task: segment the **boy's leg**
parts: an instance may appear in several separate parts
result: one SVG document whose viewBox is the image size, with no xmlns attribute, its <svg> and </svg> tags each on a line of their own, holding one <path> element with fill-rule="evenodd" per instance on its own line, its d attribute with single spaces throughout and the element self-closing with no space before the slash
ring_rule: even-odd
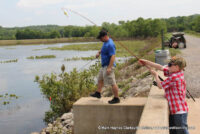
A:
<svg viewBox="0 0 200 134">
<path fill-rule="evenodd" d="M 183 113 L 185 114 L 175 114 L 174 117 L 174 122 L 175 126 L 180 128 L 181 129 L 176 129 L 176 134 L 189 134 L 188 130 L 187 119 L 187 113 Z"/>
<path fill-rule="evenodd" d="M 188 113 L 184 113 L 186 114 L 182 114 L 182 126 L 186 129 L 182 130 L 184 131 L 184 134 L 189 134 L 187 121 Z"/>
<path fill-rule="evenodd" d="M 174 116 L 170 114 L 169 117 L 169 134 L 176 134 L 176 130 L 171 128 L 174 127 L 175 127 L 174 120 Z"/>
</svg>

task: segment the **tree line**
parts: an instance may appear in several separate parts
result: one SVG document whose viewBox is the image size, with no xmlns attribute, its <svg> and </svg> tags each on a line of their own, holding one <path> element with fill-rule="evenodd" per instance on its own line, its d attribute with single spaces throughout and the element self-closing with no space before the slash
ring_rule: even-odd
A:
<svg viewBox="0 0 200 134">
<path fill-rule="evenodd" d="M 55 38 L 76 37 L 95 37 L 97 36 L 100 29 L 105 29 L 114 37 L 127 37 L 131 38 L 138 37 L 155 37 L 159 35 L 162 28 L 165 32 L 186 31 L 191 31 L 200 32 L 200 15 L 196 13 L 196 15 L 187 16 L 183 16 L 173 17 L 165 19 L 153 19 L 149 18 L 149 19 L 138 18 L 137 20 L 127 21 L 119 21 L 118 24 L 105 22 L 100 26 L 70 26 L 72 25 L 66 26 L 49 25 L 41 26 L 34 26 L 24 27 L 18 28 L 20 27 L 10 28 L 4 28 L 0 26 L 0 40 L 10 40 L 15 39 L 19 40 L 24 39 L 46 39 Z"/>
</svg>

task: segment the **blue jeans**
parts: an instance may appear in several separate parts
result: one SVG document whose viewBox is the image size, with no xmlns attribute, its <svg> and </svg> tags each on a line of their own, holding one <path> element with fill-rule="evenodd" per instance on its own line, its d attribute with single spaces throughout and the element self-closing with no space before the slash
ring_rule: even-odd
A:
<svg viewBox="0 0 200 134">
<path fill-rule="evenodd" d="M 189 134 L 188 130 L 187 119 L 187 115 L 189 114 L 185 113 L 183 114 L 174 114 L 169 116 L 169 127 L 171 127 L 169 131 L 170 131 L 170 134 Z M 174 126 L 174 130 L 173 128 Z"/>
</svg>

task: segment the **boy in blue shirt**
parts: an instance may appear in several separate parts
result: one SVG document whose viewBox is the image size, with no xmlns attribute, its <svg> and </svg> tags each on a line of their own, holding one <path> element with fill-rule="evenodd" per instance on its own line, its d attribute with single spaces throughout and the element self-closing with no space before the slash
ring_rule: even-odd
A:
<svg viewBox="0 0 200 134">
<path fill-rule="evenodd" d="M 101 63 L 102 67 L 100 70 L 98 77 L 98 88 L 96 92 L 90 95 L 93 97 L 101 98 L 101 94 L 102 88 L 104 85 L 110 85 L 112 86 L 112 90 L 114 95 L 114 97 L 112 100 L 108 101 L 109 104 L 113 104 L 121 102 L 120 101 L 118 94 L 118 87 L 116 83 L 115 77 L 114 70 L 116 66 L 115 60 L 116 48 L 114 43 L 112 39 L 108 36 L 106 31 L 104 30 L 103 30 L 99 32 L 99 36 L 97 38 L 101 40 L 103 43 L 103 45 L 100 51 L 96 54 L 96 58 L 98 58 L 100 55 L 101 53 Z"/>
</svg>

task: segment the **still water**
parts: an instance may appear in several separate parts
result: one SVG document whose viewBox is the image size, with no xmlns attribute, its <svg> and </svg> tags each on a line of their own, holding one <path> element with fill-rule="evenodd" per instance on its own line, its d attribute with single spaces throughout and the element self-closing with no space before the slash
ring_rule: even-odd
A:
<svg viewBox="0 0 200 134">
<path fill-rule="evenodd" d="M 74 68 L 80 69 L 84 65 L 89 62 L 80 60 L 78 61 L 64 61 L 64 58 L 81 57 L 88 57 L 96 54 L 97 51 L 60 51 L 44 49 L 42 48 L 53 47 L 60 47 L 64 45 L 72 45 L 69 43 L 58 44 L 46 45 L 30 45 L 26 46 L 22 45 L 14 46 L 4 46 L 0 47 L 0 61 L 5 61 L 9 60 L 18 59 L 18 62 L 6 63 L 0 64 L 0 94 L 10 93 L 15 94 L 20 98 L 11 101 L 10 105 L 2 106 L 2 100 L 0 100 L 0 134 L 28 134 L 35 131 L 38 132 L 46 126 L 43 120 L 45 112 L 49 110 L 49 104 L 47 100 L 42 96 L 38 84 L 33 81 L 36 75 L 42 76 L 44 74 L 49 74 L 53 72 L 57 73 L 61 72 L 60 68 L 62 64 L 64 64 L 67 72 L 71 71 Z M 28 56 L 36 56 L 45 55 L 55 55 L 57 58 L 49 59 L 37 59 L 35 60 L 27 59 Z M 90 65 L 95 63 L 95 61 L 90 63 Z M 78 44 L 77 42 L 72 44 Z"/>
</svg>

